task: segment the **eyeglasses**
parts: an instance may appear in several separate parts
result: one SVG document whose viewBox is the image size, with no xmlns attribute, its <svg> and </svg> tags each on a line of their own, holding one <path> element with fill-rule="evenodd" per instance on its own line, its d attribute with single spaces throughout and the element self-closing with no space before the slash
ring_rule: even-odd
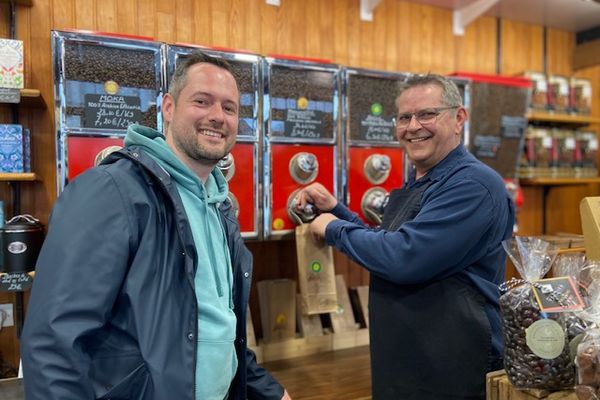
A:
<svg viewBox="0 0 600 400">
<path fill-rule="evenodd" d="M 414 113 L 407 113 L 399 114 L 394 120 L 395 126 L 402 129 L 406 128 L 411 123 L 413 115 L 419 123 L 423 126 L 430 125 L 434 123 L 436 119 L 442 112 L 446 110 L 459 108 L 461 106 L 450 106 L 448 107 L 439 107 L 423 109 L 418 111 Z"/>
</svg>

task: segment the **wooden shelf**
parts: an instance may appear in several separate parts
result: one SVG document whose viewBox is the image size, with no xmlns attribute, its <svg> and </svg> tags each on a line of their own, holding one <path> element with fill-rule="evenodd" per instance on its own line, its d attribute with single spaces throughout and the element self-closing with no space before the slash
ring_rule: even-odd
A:
<svg viewBox="0 0 600 400">
<path fill-rule="evenodd" d="M 33 181 L 37 180 L 37 177 L 35 173 L 0 173 L 0 181 Z"/>
<path fill-rule="evenodd" d="M 40 90 L 36 89 L 21 89 L 21 104 L 25 106 L 42 108 L 46 106 L 42 96 Z"/>
<path fill-rule="evenodd" d="M 519 178 L 519 183 L 523 186 L 557 186 L 578 185 L 600 183 L 600 177 L 592 177 L 588 178 Z"/>
<path fill-rule="evenodd" d="M 561 114 L 551 114 L 535 112 L 527 114 L 527 118 L 531 121 L 535 121 L 555 123 L 562 124 L 579 125 L 600 124 L 600 118 L 588 116 L 575 115 Z"/>
</svg>

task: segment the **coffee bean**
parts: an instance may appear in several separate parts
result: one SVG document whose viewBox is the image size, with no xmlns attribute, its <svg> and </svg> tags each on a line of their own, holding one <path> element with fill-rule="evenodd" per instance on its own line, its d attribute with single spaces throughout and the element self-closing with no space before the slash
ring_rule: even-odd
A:
<svg viewBox="0 0 600 400">
<path fill-rule="evenodd" d="M 336 75 L 334 71 L 316 70 L 299 67 L 298 68 L 287 66 L 288 65 L 271 65 L 269 83 L 269 94 L 271 99 L 278 98 L 296 100 L 304 97 L 309 103 L 314 102 L 321 102 L 329 104 L 333 111 L 335 90 L 337 86 L 336 83 Z M 321 123 L 321 139 L 328 138 L 333 138 L 334 128 L 333 112 L 328 111 L 320 113 Z M 271 108 L 271 116 L 272 120 L 286 121 L 286 109 Z M 272 131 L 272 134 L 281 136 L 284 133 Z"/>
<path fill-rule="evenodd" d="M 160 83 L 157 78 L 156 72 L 160 65 L 156 65 L 155 50 L 139 49 L 125 49 L 101 45 L 66 41 L 64 49 L 64 74 L 67 81 L 87 82 L 98 84 L 103 84 L 108 81 L 115 81 L 121 88 L 154 90 L 157 94 L 160 87 Z M 150 104 L 147 109 L 142 109 L 142 123 L 153 128 L 157 128 L 157 113 L 155 104 Z M 82 120 L 81 127 L 85 125 L 84 118 L 85 118 L 83 105 L 69 103 L 69 98 L 67 98 L 66 115 L 80 116 Z M 98 94 L 94 90 L 91 94 Z"/>
</svg>

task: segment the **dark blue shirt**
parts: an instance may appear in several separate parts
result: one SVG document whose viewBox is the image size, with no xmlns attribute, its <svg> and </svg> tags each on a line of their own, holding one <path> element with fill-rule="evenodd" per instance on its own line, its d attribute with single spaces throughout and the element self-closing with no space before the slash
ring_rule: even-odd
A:
<svg viewBox="0 0 600 400">
<path fill-rule="evenodd" d="M 338 204 L 331 212 L 341 220 L 335 220 L 328 224 L 326 231 L 326 241 L 377 276 L 397 284 L 414 284 L 430 282 L 454 276 L 474 286 L 486 299 L 486 311 L 492 330 L 492 344 L 497 356 L 501 355 L 502 345 L 499 305 L 499 285 L 504 280 L 506 255 L 501 245 L 502 240 L 511 237 L 515 219 L 514 208 L 502 179 L 496 172 L 478 160 L 460 144 L 424 176 L 415 181 L 415 171 L 404 185 L 408 189 L 430 184 L 423 194 L 420 211 L 414 219 L 405 223 L 396 231 L 368 228 L 358 217 L 342 204 Z"/>
</svg>

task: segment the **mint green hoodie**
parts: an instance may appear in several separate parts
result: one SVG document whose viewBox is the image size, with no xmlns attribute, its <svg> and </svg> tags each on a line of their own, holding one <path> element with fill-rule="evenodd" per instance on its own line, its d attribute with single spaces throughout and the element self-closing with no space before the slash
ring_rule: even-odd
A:
<svg viewBox="0 0 600 400">
<path fill-rule="evenodd" d="M 196 368 L 196 400 L 224 400 L 237 368 L 237 360 L 234 344 L 236 332 L 236 317 L 233 310 L 232 285 L 233 280 L 231 262 L 225 233 L 218 210 L 219 205 L 227 198 L 228 185 L 220 170 L 215 168 L 204 184 L 193 171 L 178 159 L 167 144 L 163 135 L 156 130 L 139 125 L 131 125 L 128 130 L 124 145 L 139 145 L 168 172 L 176 184 L 188 217 L 198 255 L 195 278 L 195 289 L 198 306 L 198 334 Z"/>
</svg>

